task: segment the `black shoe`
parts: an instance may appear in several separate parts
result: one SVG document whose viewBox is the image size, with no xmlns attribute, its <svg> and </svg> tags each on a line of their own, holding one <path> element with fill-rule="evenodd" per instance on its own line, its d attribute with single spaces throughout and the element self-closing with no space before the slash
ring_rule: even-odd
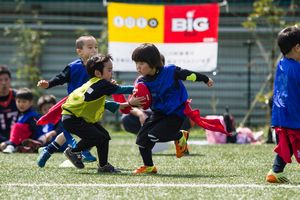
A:
<svg viewBox="0 0 300 200">
<path fill-rule="evenodd" d="M 80 169 L 83 169 L 84 167 L 84 165 L 82 161 L 82 157 L 81 152 L 74 152 L 70 151 L 73 149 L 70 147 L 69 147 L 64 151 L 65 156 L 71 161 L 74 166 Z"/>
<path fill-rule="evenodd" d="M 121 171 L 113 166 L 109 163 L 104 166 L 102 167 L 99 166 L 98 169 L 98 173 L 116 173 L 121 172 Z"/>
</svg>

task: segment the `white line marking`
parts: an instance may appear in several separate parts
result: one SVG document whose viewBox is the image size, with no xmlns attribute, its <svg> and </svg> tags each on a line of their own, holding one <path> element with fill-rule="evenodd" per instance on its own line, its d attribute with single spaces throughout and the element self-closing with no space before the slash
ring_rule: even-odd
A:
<svg viewBox="0 0 300 200">
<path fill-rule="evenodd" d="M 0 187 L 76 187 L 80 188 L 97 187 L 103 187 L 110 188 L 108 187 L 117 188 L 124 188 L 145 187 L 163 187 L 167 188 L 171 187 L 172 188 L 176 187 L 180 188 L 184 187 L 203 188 L 256 188 L 260 189 L 265 188 L 277 188 L 296 189 L 300 189 L 300 185 L 278 184 L 263 185 L 257 184 L 187 184 L 189 183 L 183 184 L 166 184 L 162 183 L 154 184 L 104 184 L 61 184 L 39 183 L 35 184 L 25 183 L 8 183 L 6 184 L 0 184 Z"/>
</svg>

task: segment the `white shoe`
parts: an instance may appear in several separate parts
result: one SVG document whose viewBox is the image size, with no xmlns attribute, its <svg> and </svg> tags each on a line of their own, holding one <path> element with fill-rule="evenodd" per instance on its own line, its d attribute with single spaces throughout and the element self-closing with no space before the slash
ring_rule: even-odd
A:
<svg viewBox="0 0 300 200">
<path fill-rule="evenodd" d="M 7 145 L 7 147 L 3 150 L 3 154 L 4 153 L 10 154 L 15 152 L 16 150 L 16 148 L 12 145 Z"/>
</svg>

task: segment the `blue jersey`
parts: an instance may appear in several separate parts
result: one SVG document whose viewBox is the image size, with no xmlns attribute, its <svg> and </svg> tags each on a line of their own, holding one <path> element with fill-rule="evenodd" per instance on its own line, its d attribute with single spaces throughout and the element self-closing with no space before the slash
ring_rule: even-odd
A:
<svg viewBox="0 0 300 200">
<path fill-rule="evenodd" d="M 58 85 L 62 85 L 66 83 L 67 83 L 67 90 L 68 94 L 69 94 L 79 87 L 81 86 L 89 80 L 89 75 L 88 75 L 85 67 L 81 59 L 76 59 L 76 60 L 68 64 L 64 69 L 64 70 L 54 77 L 49 81 L 49 87 L 47 88 L 51 88 Z"/>
<path fill-rule="evenodd" d="M 40 114 L 39 114 L 35 111 L 31 109 L 29 109 L 23 113 L 22 112 L 16 122 L 18 124 L 28 124 L 29 126 L 30 131 L 32 132 L 31 137 L 31 138 L 36 139 L 41 135 L 43 134 L 43 126 L 37 125 L 36 126 L 36 121 L 40 118 Z"/>
<path fill-rule="evenodd" d="M 148 88 L 152 96 L 152 102 L 151 109 L 155 112 L 161 112 L 167 115 L 175 114 L 183 118 L 186 118 L 183 112 L 184 108 L 184 105 L 187 100 L 188 96 L 187 91 L 184 85 L 181 80 L 175 78 L 175 74 L 176 66 L 174 65 L 169 65 L 161 68 L 157 74 L 153 77 L 149 78 L 145 77 L 140 78 L 137 82 L 143 82 Z"/>
<path fill-rule="evenodd" d="M 70 68 L 70 81 L 68 84 L 68 89 L 67 87 L 68 94 L 69 94 L 79 87 L 81 86 L 89 80 L 89 75 L 88 75 L 84 65 L 83 64 L 81 60 L 82 59 L 78 59 L 69 64 Z"/>
<path fill-rule="evenodd" d="M 283 57 L 278 64 L 274 84 L 273 104 L 272 111 L 272 126 L 278 127 L 282 127 L 294 129 L 300 129 L 300 63 L 292 59 L 287 58 Z"/>
</svg>

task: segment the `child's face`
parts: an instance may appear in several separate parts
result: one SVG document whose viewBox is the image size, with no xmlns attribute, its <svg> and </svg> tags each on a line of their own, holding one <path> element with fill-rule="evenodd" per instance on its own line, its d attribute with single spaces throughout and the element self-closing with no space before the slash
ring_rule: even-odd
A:
<svg viewBox="0 0 300 200">
<path fill-rule="evenodd" d="M 10 79 L 8 74 L 0 74 L 0 96 L 5 96 L 9 94 L 9 89 L 11 85 L 10 83 Z"/>
<path fill-rule="evenodd" d="M 43 104 L 41 107 L 41 112 L 44 116 L 47 112 L 48 114 L 49 109 L 53 106 L 55 105 L 51 103 L 45 103 L 47 104 Z"/>
<path fill-rule="evenodd" d="M 28 110 L 33 104 L 33 101 L 17 98 L 16 101 L 16 105 L 18 109 L 20 112 L 24 112 Z"/>
<path fill-rule="evenodd" d="M 136 62 L 136 66 L 137 72 L 143 76 L 149 75 L 152 76 L 155 74 L 156 70 L 155 68 L 151 68 L 148 63 L 144 62 Z"/>
<path fill-rule="evenodd" d="M 111 81 L 112 80 L 113 70 L 113 66 L 111 61 L 108 61 L 104 63 L 103 73 L 102 74 L 98 71 L 100 73 L 95 73 L 96 76 L 100 78 L 102 78 L 108 81 Z"/>
<path fill-rule="evenodd" d="M 84 44 L 82 49 L 77 49 L 77 52 L 80 57 L 85 61 L 86 61 L 92 56 L 96 55 L 98 52 L 98 46 L 97 42 L 95 38 L 89 38 L 85 40 Z"/>
</svg>

